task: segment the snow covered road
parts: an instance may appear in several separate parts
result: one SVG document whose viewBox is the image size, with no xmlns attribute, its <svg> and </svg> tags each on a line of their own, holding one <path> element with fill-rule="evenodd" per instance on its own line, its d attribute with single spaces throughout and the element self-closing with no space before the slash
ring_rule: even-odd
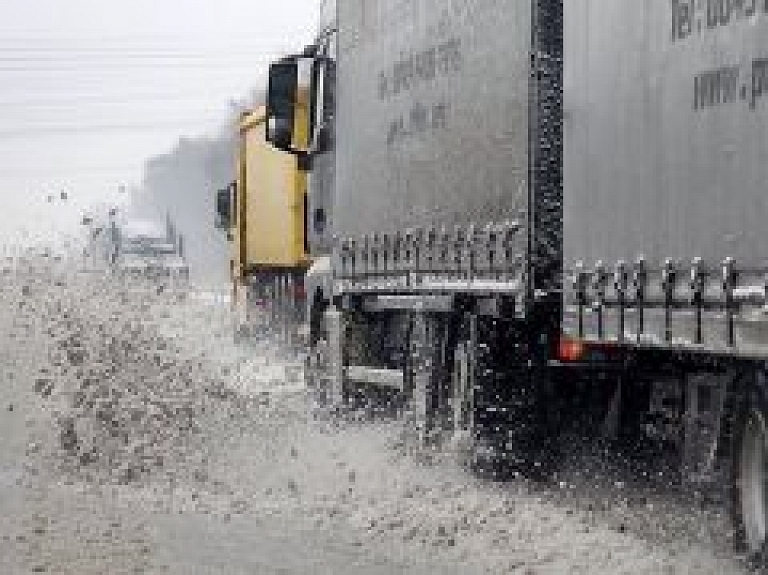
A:
<svg viewBox="0 0 768 575">
<path fill-rule="evenodd" d="M 279 573 L 283 574 L 572 573 L 690 573 L 735 574 L 747 571 L 727 550 L 727 522 L 718 506 L 680 500 L 661 489 L 633 488 L 620 465 L 607 474 L 600 464 L 576 466 L 553 485 L 532 485 L 522 480 L 495 484 L 466 473 L 449 454 L 415 451 L 403 442 L 402 424 L 392 421 L 355 422 L 312 418 L 301 382 L 301 362 L 273 344 L 234 345 L 225 298 L 169 292 L 124 290 L 97 275 L 54 269 L 42 258 L 0 276 L 1 370 L 0 411 L 0 573 Z"/>
</svg>

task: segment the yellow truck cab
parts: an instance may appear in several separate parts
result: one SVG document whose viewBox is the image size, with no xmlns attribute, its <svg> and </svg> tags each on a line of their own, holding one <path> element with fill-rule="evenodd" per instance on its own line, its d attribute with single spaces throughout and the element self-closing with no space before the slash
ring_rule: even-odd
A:
<svg viewBox="0 0 768 575">
<path fill-rule="evenodd" d="M 230 188 L 219 192 L 218 203 L 218 227 L 227 229 L 232 243 L 231 265 L 233 290 L 233 301 L 237 311 L 238 332 L 251 334 L 269 331 L 285 331 L 286 325 L 294 326 L 300 324 L 303 314 L 304 300 L 303 277 L 310 264 L 306 239 L 307 175 L 299 167 L 299 159 L 276 150 L 266 140 L 266 107 L 259 107 L 243 114 L 237 124 L 238 139 L 236 165 L 236 180 Z"/>
</svg>

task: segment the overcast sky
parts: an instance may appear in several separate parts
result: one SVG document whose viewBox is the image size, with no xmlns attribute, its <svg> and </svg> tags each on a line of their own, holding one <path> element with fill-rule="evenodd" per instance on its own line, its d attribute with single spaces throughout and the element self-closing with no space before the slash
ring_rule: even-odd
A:
<svg viewBox="0 0 768 575">
<path fill-rule="evenodd" d="M 264 83 L 265 64 L 276 55 L 301 48 L 314 34 L 319 1 L 309 0 L 2 0 L 3 16 L 0 20 L 0 199 L 0 239 L 16 234 L 25 225 L 35 234 L 55 221 L 70 224 L 77 210 L 99 198 L 110 200 L 121 184 L 139 183 L 145 158 L 170 149 L 180 136 L 214 133 L 228 115 L 230 102 L 246 96 L 251 88 Z M 45 201 L 47 194 L 70 190 L 70 206 Z"/>
</svg>

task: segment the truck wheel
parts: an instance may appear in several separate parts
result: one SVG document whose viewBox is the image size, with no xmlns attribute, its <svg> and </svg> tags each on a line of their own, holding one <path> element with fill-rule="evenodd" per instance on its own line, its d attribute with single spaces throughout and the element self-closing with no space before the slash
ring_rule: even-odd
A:
<svg viewBox="0 0 768 575">
<path fill-rule="evenodd" d="M 552 399 L 547 397 L 547 373 L 529 366 L 529 355 L 522 326 L 516 322 L 477 317 L 471 321 L 470 333 L 473 334 L 470 351 L 472 380 L 472 462 L 474 470 L 481 474 L 503 479 L 520 476 L 536 480 L 546 480 L 551 473 L 555 459 L 552 455 L 550 420 L 547 414 Z"/>
<path fill-rule="evenodd" d="M 765 395 L 765 389 L 761 386 L 755 386 L 744 402 L 736 419 L 732 470 L 733 510 L 736 544 L 741 550 L 747 552 L 751 560 L 762 566 L 768 565 L 768 406 Z"/>
<path fill-rule="evenodd" d="M 330 370 L 329 346 L 326 337 L 320 337 L 315 341 L 313 346 L 309 349 L 305 363 L 305 385 L 313 408 L 321 408 L 328 407 L 331 402 L 331 396 L 329 387 L 330 383 Z"/>
<path fill-rule="evenodd" d="M 415 434 L 417 443 L 423 446 L 434 446 L 440 443 L 445 432 L 450 428 L 451 412 L 451 356 L 450 327 L 445 318 L 434 315 L 420 315 L 413 316 L 409 332 L 410 350 L 407 370 L 409 374 L 406 392 L 406 420 L 409 430 Z"/>
<path fill-rule="evenodd" d="M 404 368 L 406 373 L 404 394 L 405 406 L 405 429 L 408 435 L 413 435 L 412 439 L 417 447 L 426 446 L 432 438 L 432 376 L 434 343 L 430 331 L 429 318 L 418 315 L 410 319 L 410 324 L 408 330 L 408 357 Z"/>
<path fill-rule="evenodd" d="M 512 453 L 508 449 L 511 443 L 504 432 L 509 429 L 507 418 L 499 418 L 500 411 L 495 410 L 501 404 L 498 389 L 499 368 L 494 351 L 499 351 L 484 341 L 469 342 L 467 346 L 472 391 L 472 429 L 469 429 L 466 462 L 471 470 L 482 477 L 493 479 L 505 479 L 508 475 L 509 466 L 507 461 Z M 519 446 L 515 445 L 514 455 L 517 456 Z"/>
<path fill-rule="evenodd" d="M 474 386 L 473 369 L 470 342 L 461 342 L 456 346 L 453 357 L 453 368 L 451 373 L 450 398 L 450 413 L 451 435 L 449 443 L 450 449 L 456 453 L 464 464 L 472 465 L 472 456 L 474 452 L 475 417 Z"/>
</svg>

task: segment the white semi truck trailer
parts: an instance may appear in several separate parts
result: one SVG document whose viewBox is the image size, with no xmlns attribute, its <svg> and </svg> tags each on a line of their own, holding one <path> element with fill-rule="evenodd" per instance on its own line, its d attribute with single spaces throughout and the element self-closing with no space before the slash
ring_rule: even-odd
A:
<svg viewBox="0 0 768 575">
<path fill-rule="evenodd" d="M 328 248 L 328 258 L 318 258 L 307 279 L 312 334 L 310 383 L 326 388 L 328 401 L 340 407 L 375 389 L 388 389 L 392 400 L 403 407 L 426 442 L 463 435 L 476 466 L 533 471 L 557 466 L 557 435 L 573 427 L 610 435 L 628 445 L 648 445 L 674 460 L 684 483 L 725 485 L 731 495 L 736 540 L 758 562 L 763 559 L 768 532 L 768 33 L 768 3 L 759 0 L 339 0 L 323 3 L 324 23 L 317 45 L 271 66 L 267 137 L 276 147 L 300 156 L 310 173 L 310 227 L 318 249 Z M 312 105 L 309 147 L 295 139 L 297 94 L 310 89 Z"/>
</svg>

